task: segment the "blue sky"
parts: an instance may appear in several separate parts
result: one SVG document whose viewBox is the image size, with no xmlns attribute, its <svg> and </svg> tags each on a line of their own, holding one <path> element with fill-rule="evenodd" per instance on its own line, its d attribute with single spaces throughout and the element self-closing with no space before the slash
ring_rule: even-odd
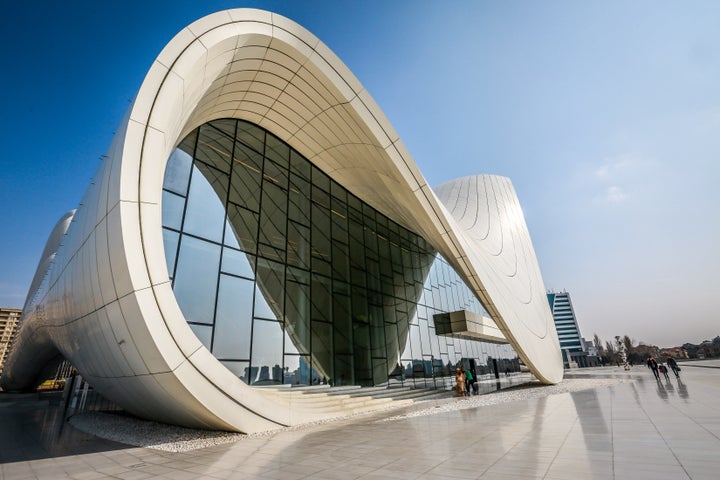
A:
<svg viewBox="0 0 720 480">
<path fill-rule="evenodd" d="M 347 64 L 385 112 L 431 185 L 478 172 L 510 176 L 524 209 L 547 288 L 570 290 L 582 333 L 589 339 L 596 332 L 604 339 L 626 334 L 640 341 L 668 346 L 720 336 L 720 214 L 720 6 L 720 2 L 618 1 L 473 2 L 373 1 L 210 1 L 132 2 L 47 2 L 4 5 L 0 17 L 0 106 L 0 143 L 0 212 L 4 234 L 0 240 L 0 305 L 21 307 L 50 228 L 65 211 L 75 208 L 152 61 L 174 34 L 199 17 L 222 9 L 248 6 L 269 9 L 293 19 L 318 36 Z"/>
</svg>

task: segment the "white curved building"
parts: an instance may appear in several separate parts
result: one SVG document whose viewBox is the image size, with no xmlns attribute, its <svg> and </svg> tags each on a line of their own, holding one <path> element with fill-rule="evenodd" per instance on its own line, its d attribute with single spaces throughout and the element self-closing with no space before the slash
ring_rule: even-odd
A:
<svg viewBox="0 0 720 480">
<path fill-rule="evenodd" d="M 388 120 L 347 67 L 311 33 L 284 17 L 260 10 L 240 9 L 214 13 L 183 29 L 164 49 L 153 64 L 76 212 L 63 218 L 51 235 L 24 309 L 23 326 L 1 382 L 5 389 L 31 388 L 43 364 L 59 354 L 68 359 L 100 393 L 139 416 L 187 426 L 252 432 L 324 418 L 337 411 L 304 403 L 285 389 L 254 388 L 259 385 L 315 383 L 381 385 L 398 372 L 410 380 L 426 382 L 426 376 L 449 375 L 456 364 L 475 366 L 480 373 L 518 368 L 518 356 L 543 383 L 560 382 L 563 372 L 559 346 L 536 259 L 518 201 L 509 180 L 492 176 L 465 177 L 431 190 Z"/>
</svg>

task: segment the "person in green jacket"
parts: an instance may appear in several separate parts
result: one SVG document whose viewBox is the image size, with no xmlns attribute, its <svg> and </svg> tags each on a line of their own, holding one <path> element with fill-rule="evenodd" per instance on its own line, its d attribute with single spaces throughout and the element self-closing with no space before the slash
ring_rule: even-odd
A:
<svg viewBox="0 0 720 480">
<path fill-rule="evenodd" d="M 466 394 L 470 396 L 471 388 L 474 395 L 478 395 L 478 388 L 477 383 L 472 371 L 468 367 L 465 372 L 466 382 Z"/>
</svg>

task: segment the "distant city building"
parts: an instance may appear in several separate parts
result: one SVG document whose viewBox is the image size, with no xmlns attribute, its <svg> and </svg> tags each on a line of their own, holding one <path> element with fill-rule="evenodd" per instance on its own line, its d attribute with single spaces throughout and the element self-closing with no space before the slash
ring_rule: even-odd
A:
<svg viewBox="0 0 720 480">
<path fill-rule="evenodd" d="M 685 359 L 689 358 L 687 350 L 682 347 L 673 347 L 660 350 L 660 354 L 664 356 L 671 356 L 677 359 Z"/>
<path fill-rule="evenodd" d="M 634 348 L 635 353 L 641 357 L 639 358 L 645 359 L 650 356 L 658 357 L 660 353 L 660 349 L 655 345 L 649 345 L 641 343 Z"/>
<path fill-rule="evenodd" d="M 18 321 L 22 312 L 22 309 L 4 308 L 0 308 L 0 375 L 2 372 L 10 349 L 17 330 Z"/>
<path fill-rule="evenodd" d="M 587 359 L 588 355 L 579 329 L 569 293 L 564 291 L 562 292 L 554 292 L 550 291 L 547 295 L 558 336 L 565 368 L 573 368 L 590 366 Z"/>
<path fill-rule="evenodd" d="M 596 347 L 592 341 L 586 340 L 583 336 L 582 341 L 584 346 L 584 350 L 588 353 L 589 356 L 598 356 L 598 352 Z"/>
</svg>

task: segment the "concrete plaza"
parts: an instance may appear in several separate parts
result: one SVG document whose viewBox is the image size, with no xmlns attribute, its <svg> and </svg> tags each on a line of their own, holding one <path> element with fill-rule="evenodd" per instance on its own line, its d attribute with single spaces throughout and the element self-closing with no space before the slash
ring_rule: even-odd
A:
<svg viewBox="0 0 720 480">
<path fill-rule="evenodd" d="M 640 365 L 629 372 L 613 367 L 587 369 L 566 374 L 568 378 L 618 378 L 617 384 L 580 391 L 523 399 L 491 406 L 444 411 L 437 414 L 382 421 L 399 414 L 398 410 L 221 445 L 185 453 L 170 453 L 124 445 L 86 435 L 56 418 L 58 414 L 41 402 L 15 401 L 9 396 L 0 396 L 0 477 L 4 479 L 79 479 L 113 478 L 130 480 L 150 478 L 183 479 L 237 479 L 256 478 L 285 480 L 304 479 L 555 479 L 720 479 L 720 360 L 682 364 L 681 378 L 656 382 L 650 370 Z"/>
</svg>

